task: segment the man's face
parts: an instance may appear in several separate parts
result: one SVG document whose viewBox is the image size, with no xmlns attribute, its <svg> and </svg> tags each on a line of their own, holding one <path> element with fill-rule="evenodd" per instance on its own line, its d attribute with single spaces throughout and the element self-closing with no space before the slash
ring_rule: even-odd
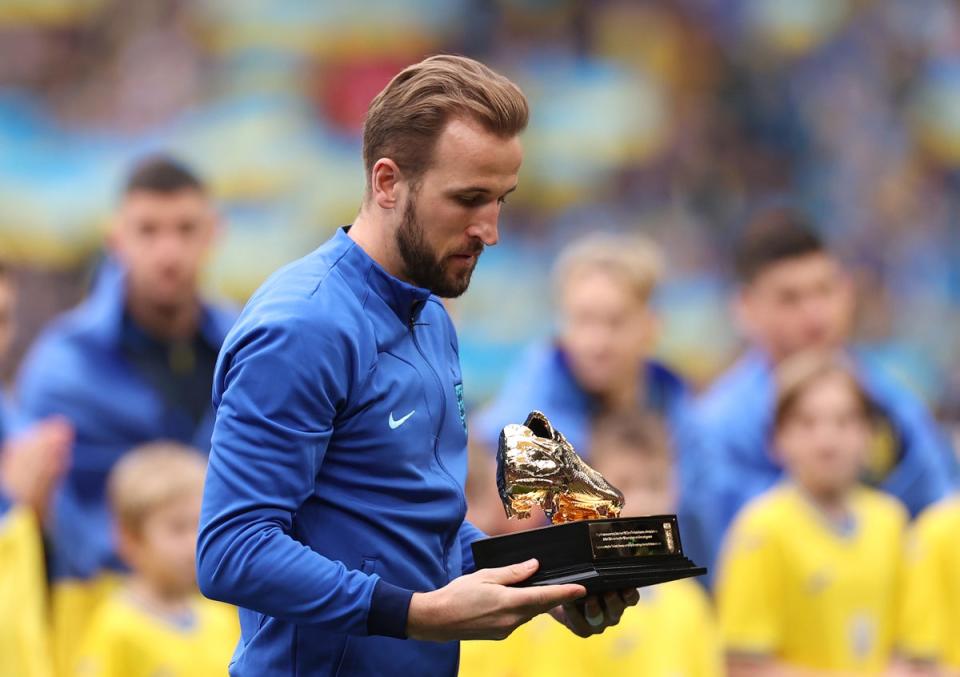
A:
<svg viewBox="0 0 960 677">
<path fill-rule="evenodd" d="M 741 291 L 740 302 L 741 318 L 749 335 L 777 359 L 782 359 L 804 349 L 833 349 L 841 347 L 847 336 L 852 315 L 852 292 L 850 284 L 836 260 L 824 252 L 807 255 L 778 262 L 764 270 Z"/>
<path fill-rule="evenodd" d="M 111 239 L 114 251 L 127 271 L 128 282 L 135 297 L 159 307 L 176 307 L 193 299 L 196 294 L 200 270 L 212 243 L 216 218 L 208 198 L 200 190 L 184 189 L 169 194 L 138 190 L 125 196 L 119 210 Z"/>
<path fill-rule="evenodd" d="M 776 449 L 790 476 L 802 487 L 814 494 L 836 495 L 850 488 L 857 482 L 864 464 L 870 437 L 870 428 L 861 403 L 849 378 L 842 374 L 837 373 L 824 376 L 805 388 L 780 426 L 776 436 Z"/>
<path fill-rule="evenodd" d="M 652 350 L 654 329 L 652 310 L 615 273 L 596 269 L 581 271 L 563 283 L 560 295 L 560 343 L 567 357 L 575 379 L 588 392 L 601 396 L 615 390 L 627 380 L 632 382 L 637 379 L 641 366 Z"/>
<path fill-rule="evenodd" d="M 483 247 L 497 244 L 499 214 L 506 195 L 515 189 L 523 151 L 518 136 L 506 139 L 488 132 L 472 121 L 455 118 L 448 123 L 437 141 L 431 166 L 407 192 L 401 220 L 396 230 L 396 243 L 404 269 L 404 277 L 417 286 L 425 288 L 442 297 L 456 297 L 465 292 Z"/>
</svg>

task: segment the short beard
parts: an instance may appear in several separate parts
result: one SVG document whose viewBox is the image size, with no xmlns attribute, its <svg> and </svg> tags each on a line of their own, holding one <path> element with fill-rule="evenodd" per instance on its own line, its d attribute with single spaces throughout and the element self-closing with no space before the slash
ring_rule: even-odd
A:
<svg viewBox="0 0 960 677">
<path fill-rule="evenodd" d="M 418 220 L 416 212 L 416 192 L 411 192 L 401 223 L 396 232 L 396 242 L 405 270 L 405 277 L 416 286 L 430 290 L 435 295 L 445 298 L 457 298 L 468 289 L 473 270 L 469 269 L 462 275 L 452 278 L 442 262 L 426 242 L 423 226 Z"/>
</svg>

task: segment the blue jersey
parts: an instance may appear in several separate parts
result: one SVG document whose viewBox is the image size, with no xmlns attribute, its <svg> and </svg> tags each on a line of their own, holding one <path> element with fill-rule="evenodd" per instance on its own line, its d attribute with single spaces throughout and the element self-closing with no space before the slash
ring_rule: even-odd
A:
<svg viewBox="0 0 960 677">
<path fill-rule="evenodd" d="M 428 292 L 390 276 L 341 230 L 315 252 L 275 273 L 252 297 L 224 344 L 215 375 L 214 400 L 217 410 L 198 541 L 198 575 L 204 594 L 240 606 L 242 637 L 231 668 L 232 675 L 354 674 L 455 675 L 459 644 L 404 640 L 411 593 L 437 589 L 474 567 L 468 544 L 483 534 L 465 522 L 466 433 L 457 339 L 443 304 Z"/>
<path fill-rule="evenodd" d="M 750 351 L 701 397 L 697 407 L 697 424 L 701 438 L 707 442 L 706 451 L 710 465 L 715 469 L 709 502 L 715 505 L 712 552 L 714 558 L 723 533 L 736 513 L 746 502 L 774 485 L 783 474 L 771 447 L 776 392 L 769 360 L 758 351 Z M 873 484 L 899 498 L 913 515 L 947 494 L 954 483 L 955 467 L 952 450 L 948 440 L 920 401 L 905 388 L 892 382 L 874 365 L 858 359 L 856 366 L 859 381 L 880 412 L 888 429 L 893 449 L 888 469 L 883 475 L 875 478 Z"/>
<path fill-rule="evenodd" d="M 111 262 L 103 269 L 90 296 L 77 307 L 56 319 L 41 333 L 28 354 L 19 375 L 16 390 L 15 415 L 17 427 L 57 414 L 68 419 L 76 433 L 70 467 L 54 497 L 47 525 L 51 574 L 54 579 L 90 579 L 105 569 L 122 569 L 112 539 L 112 527 L 106 499 L 106 479 L 115 462 L 135 445 L 160 439 L 172 439 L 207 451 L 213 422 L 213 408 L 208 405 L 204 413 L 187 406 L 161 387 L 162 363 L 148 373 L 140 347 L 147 338 L 133 328 L 125 309 L 125 278 L 122 268 Z M 215 355 L 236 315 L 232 310 L 206 305 L 202 307 L 197 341 L 208 354 Z M 201 387 L 209 394 L 209 371 L 206 380 L 189 369 L 185 372 L 190 388 Z"/>
</svg>

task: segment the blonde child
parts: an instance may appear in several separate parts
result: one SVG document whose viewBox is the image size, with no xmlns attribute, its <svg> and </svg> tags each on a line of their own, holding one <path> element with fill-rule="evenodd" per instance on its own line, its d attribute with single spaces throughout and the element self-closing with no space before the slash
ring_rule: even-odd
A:
<svg viewBox="0 0 960 677">
<path fill-rule="evenodd" d="M 178 444 L 161 442 L 141 446 L 123 457 L 111 472 L 108 484 L 108 494 L 116 525 L 118 550 L 131 571 L 121 587 L 99 607 L 92 620 L 80 650 L 75 674 L 85 677 L 144 677 L 161 674 L 167 677 L 205 677 L 225 674 L 239 635 L 235 609 L 202 598 L 196 588 L 194 556 L 206 460 L 198 452 Z"/>
</svg>

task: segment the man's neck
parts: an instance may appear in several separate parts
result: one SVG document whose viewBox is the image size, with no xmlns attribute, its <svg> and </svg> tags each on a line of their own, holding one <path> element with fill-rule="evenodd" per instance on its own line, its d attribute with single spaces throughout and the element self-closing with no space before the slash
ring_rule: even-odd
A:
<svg viewBox="0 0 960 677">
<path fill-rule="evenodd" d="M 129 315 L 137 326 L 148 335 L 157 339 L 167 341 L 189 338 L 195 333 L 199 324 L 200 308 L 199 300 L 195 297 L 176 306 L 160 306 L 135 298 L 133 294 L 128 294 L 126 309 Z"/>
<path fill-rule="evenodd" d="M 392 238 L 388 238 L 384 225 L 373 215 L 366 208 L 362 208 L 349 230 L 347 234 L 360 248 L 387 272 L 396 278 L 407 281 L 403 274 L 404 268 L 399 253 L 393 243 Z"/>
</svg>

